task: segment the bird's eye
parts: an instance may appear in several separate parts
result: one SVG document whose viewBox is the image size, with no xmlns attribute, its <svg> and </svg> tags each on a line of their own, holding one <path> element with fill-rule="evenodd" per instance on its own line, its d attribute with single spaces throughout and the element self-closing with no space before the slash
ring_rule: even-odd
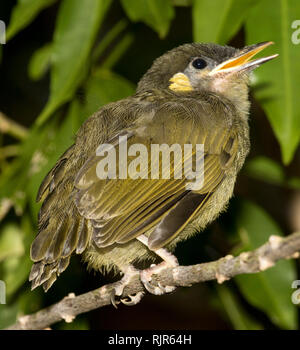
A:
<svg viewBox="0 0 300 350">
<path fill-rule="evenodd" d="M 197 69 L 203 69 L 207 66 L 207 62 L 204 59 L 199 58 L 195 59 L 192 63 L 193 67 Z"/>
</svg>

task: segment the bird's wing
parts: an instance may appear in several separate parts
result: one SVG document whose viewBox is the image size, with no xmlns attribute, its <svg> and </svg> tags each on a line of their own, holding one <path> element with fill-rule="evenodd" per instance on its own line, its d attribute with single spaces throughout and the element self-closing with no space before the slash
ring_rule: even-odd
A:
<svg viewBox="0 0 300 350">
<path fill-rule="evenodd" d="M 83 252 L 90 241 L 90 231 L 88 227 L 88 220 L 80 216 L 76 207 L 71 198 L 74 180 L 70 168 L 70 160 L 74 154 L 74 145 L 72 145 L 60 158 L 55 165 L 46 176 L 39 189 L 37 197 L 37 201 L 44 200 L 39 213 L 38 224 L 38 234 L 31 247 L 31 258 L 34 262 L 30 273 L 29 280 L 32 281 L 32 290 L 41 284 L 46 292 L 49 289 L 56 279 L 58 275 L 64 271 L 68 265 L 73 252 L 79 254 Z"/>
<path fill-rule="evenodd" d="M 162 247 L 175 237 L 204 205 L 226 176 L 226 171 L 237 155 L 237 139 L 235 128 L 226 124 L 224 110 L 219 108 L 217 117 L 209 114 L 216 111 L 204 109 L 202 104 L 192 103 L 186 104 L 173 102 L 164 104 L 158 109 L 140 118 L 138 123 L 129 129 L 124 130 L 108 143 L 114 148 L 117 162 L 116 169 L 116 178 L 99 178 L 99 164 L 108 154 L 92 155 L 79 172 L 76 178 L 75 185 L 78 190 L 75 201 L 80 214 L 91 222 L 93 229 L 92 238 L 98 247 L 104 247 L 117 243 L 125 243 L 149 230 L 156 225 L 149 238 L 149 248 L 156 249 Z M 190 182 L 185 177 L 173 179 L 173 175 L 178 173 L 180 169 L 184 173 L 183 165 L 184 158 L 172 157 L 170 179 L 151 179 L 151 166 L 154 158 L 149 155 L 152 144 L 165 144 L 170 145 L 179 144 L 184 150 L 184 144 L 204 144 L 204 152 L 197 157 L 203 157 L 204 165 L 204 182 L 202 188 L 193 190 L 186 185 Z M 122 151 L 118 136 L 127 136 L 127 149 L 137 144 L 142 144 L 148 152 L 145 163 L 138 165 L 134 162 L 135 156 L 128 157 L 127 166 L 131 171 L 130 177 L 123 179 L 118 178 L 119 171 L 125 164 L 118 164 L 119 155 Z M 167 171 L 159 157 L 160 175 Z M 193 158 L 192 166 L 195 166 L 196 147 L 189 156 Z"/>
</svg>

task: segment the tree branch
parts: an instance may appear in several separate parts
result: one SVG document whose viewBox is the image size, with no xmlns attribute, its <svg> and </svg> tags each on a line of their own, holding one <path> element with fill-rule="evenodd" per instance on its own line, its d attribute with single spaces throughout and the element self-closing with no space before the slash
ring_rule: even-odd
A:
<svg viewBox="0 0 300 350">
<path fill-rule="evenodd" d="M 153 276 L 153 281 L 157 283 L 159 282 L 163 285 L 174 286 L 190 286 L 196 283 L 212 280 L 216 280 L 221 283 L 237 275 L 241 274 L 256 273 L 267 269 L 273 266 L 278 260 L 283 259 L 298 258 L 300 249 L 300 232 L 285 237 L 271 236 L 265 244 L 255 250 L 241 253 L 237 258 L 229 255 L 218 260 L 211 262 L 188 266 L 180 266 L 163 270 L 161 273 Z M 111 304 L 110 295 L 116 283 L 112 283 L 97 289 L 78 296 L 76 296 L 72 293 L 57 303 L 33 314 L 20 317 L 15 324 L 7 328 L 13 330 L 43 329 L 59 321 L 64 320 L 70 323 L 77 315 Z M 122 298 L 140 292 L 145 292 L 138 273 L 124 290 Z"/>
<path fill-rule="evenodd" d="M 14 137 L 20 140 L 24 140 L 28 135 L 28 129 L 23 126 L 12 120 L 5 115 L 1 112 L 0 113 L 0 132 L 9 134 Z"/>
</svg>

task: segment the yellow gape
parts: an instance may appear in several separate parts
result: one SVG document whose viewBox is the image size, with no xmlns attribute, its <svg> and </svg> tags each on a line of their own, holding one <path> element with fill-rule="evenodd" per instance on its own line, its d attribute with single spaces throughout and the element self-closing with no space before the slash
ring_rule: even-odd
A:
<svg viewBox="0 0 300 350">
<path fill-rule="evenodd" d="M 193 89 L 193 88 L 190 83 L 189 79 L 185 74 L 181 73 L 176 73 L 169 81 L 173 83 L 168 87 L 172 90 L 175 91 L 192 91 Z"/>
</svg>

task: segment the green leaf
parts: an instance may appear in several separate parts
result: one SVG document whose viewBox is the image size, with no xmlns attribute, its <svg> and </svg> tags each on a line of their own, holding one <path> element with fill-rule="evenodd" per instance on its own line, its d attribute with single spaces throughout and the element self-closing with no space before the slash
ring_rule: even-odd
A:
<svg viewBox="0 0 300 350">
<path fill-rule="evenodd" d="M 64 0 L 61 4 L 58 15 L 53 41 L 52 64 L 51 76 L 50 97 L 44 109 L 37 119 L 37 124 L 40 125 L 47 120 L 52 113 L 61 105 L 71 99 L 81 81 L 83 76 L 86 71 L 91 49 L 97 33 L 106 12 L 112 0 L 88 0 L 84 1 L 78 0 Z"/>
<path fill-rule="evenodd" d="M 120 57 L 124 54 L 134 41 L 134 37 L 131 33 L 127 33 L 118 43 L 106 58 L 102 64 L 101 67 L 105 69 L 109 69 L 111 68 L 119 61 Z"/>
<path fill-rule="evenodd" d="M 242 1 L 238 0 L 194 0 L 192 12 L 193 20 L 193 33 L 194 41 L 199 42 L 210 42 L 224 44 L 228 42 L 238 31 L 252 6 L 254 6 L 258 0 L 246 0 Z"/>
<path fill-rule="evenodd" d="M 24 249 L 22 241 L 22 234 L 19 227 L 12 223 L 8 223 L 10 224 L 5 225 L 1 231 L 0 232 L 0 262 L 11 257 L 17 257 L 23 254 L 24 253 Z"/>
<path fill-rule="evenodd" d="M 281 260 L 273 267 L 265 271 L 251 275 L 244 275 L 236 276 L 235 280 L 243 294 L 249 303 L 262 310 L 269 316 L 273 323 L 284 329 L 297 329 L 297 311 L 295 306 L 291 301 L 291 295 L 292 291 L 291 286 L 292 282 L 297 278 L 294 262 L 289 260 Z M 243 245 L 242 250 L 253 250 L 266 242 L 271 235 L 282 235 L 280 229 L 268 214 L 264 210 L 253 203 L 246 201 L 241 201 L 237 215 L 237 226 Z"/>
<path fill-rule="evenodd" d="M 9 25 L 7 29 L 6 37 L 7 41 L 17 34 L 20 30 L 27 26 L 38 14 L 42 10 L 47 7 L 53 4 L 57 0 L 19 0 L 17 4 L 13 9 Z"/>
<path fill-rule="evenodd" d="M 22 254 L 17 256 L 11 257 L 3 262 L 3 277 L 5 281 L 7 286 L 6 291 L 9 303 L 9 297 L 28 280 L 29 273 L 32 265 L 32 261 L 30 259 L 30 246 L 36 233 L 30 219 L 26 213 L 22 218 L 22 223 L 19 229 L 23 230 L 19 233 L 19 238 L 22 243 Z"/>
<path fill-rule="evenodd" d="M 51 61 L 52 49 L 52 45 L 50 44 L 46 44 L 46 45 L 39 49 L 35 51 L 29 63 L 28 70 L 29 77 L 33 80 L 39 80 L 46 72 L 50 66 Z"/>
<path fill-rule="evenodd" d="M 42 300 L 43 292 L 39 289 L 35 289 L 33 292 L 29 289 L 25 289 L 18 297 L 18 298 L 11 303 L 8 301 L 6 305 L 0 305 L 0 329 L 3 329 L 15 323 L 17 318 L 18 317 L 38 311 L 42 306 Z"/>
<path fill-rule="evenodd" d="M 292 35 L 295 30 L 291 26 L 293 21 L 299 18 L 300 14 L 300 2 L 297 0 L 262 0 L 250 12 L 246 22 L 246 33 L 247 43 L 251 44 L 268 40 L 274 41 L 276 45 L 264 51 L 264 55 L 275 53 L 279 53 L 279 57 L 256 70 L 256 76 L 261 87 L 254 90 L 255 97 L 259 100 L 268 117 L 281 148 L 283 162 L 287 164 L 291 161 L 300 139 L 300 111 L 298 103 L 300 92 L 300 54 L 299 45 L 295 45 L 292 41 Z"/>
<path fill-rule="evenodd" d="M 30 288 L 26 288 L 22 293 L 21 295 L 18 295 L 17 303 L 18 305 L 18 316 L 26 315 L 35 312 L 39 311 L 44 305 L 43 304 L 43 299 L 45 298 L 45 294 L 41 288 L 38 288 L 32 291 Z M 29 282 L 28 285 L 29 287 Z"/>
<path fill-rule="evenodd" d="M 129 18 L 134 22 L 139 21 L 143 21 L 152 28 L 159 34 L 160 38 L 164 38 L 167 34 L 172 20 L 175 14 L 172 4 L 170 0 L 138 0 L 140 1 L 132 0 L 121 0 L 122 5 Z"/>
<path fill-rule="evenodd" d="M 300 190 L 300 178 L 298 177 L 293 177 L 287 180 L 288 187 L 289 186 L 291 188 L 295 189 Z"/>
<path fill-rule="evenodd" d="M 124 19 L 121 19 L 118 23 L 113 26 L 112 29 L 109 30 L 101 41 L 95 48 L 93 52 L 93 61 L 96 62 L 110 45 L 111 45 L 122 32 L 124 32 L 128 24 L 128 21 Z"/>
<path fill-rule="evenodd" d="M 227 316 L 236 330 L 257 330 L 262 329 L 262 326 L 251 317 L 244 309 L 240 304 L 233 292 L 233 291 L 224 285 L 218 285 L 217 288 L 218 295 Z"/>
<path fill-rule="evenodd" d="M 257 179 L 274 184 L 283 185 L 285 181 L 285 176 L 284 171 L 281 165 L 269 158 L 263 156 L 259 156 L 252 159 L 247 162 L 245 166 L 245 170 L 248 175 Z"/>
<path fill-rule="evenodd" d="M 14 305 L 0 305 L 1 310 L 0 315 L 0 329 L 3 329 L 14 323 L 15 323 L 17 317 L 18 311 L 18 307 L 17 303 L 12 304 Z"/>
<path fill-rule="evenodd" d="M 270 158 L 262 156 L 258 156 L 247 161 L 243 171 L 245 171 L 248 176 L 252 177 L 261 181 L 267 182 L 271 184 L 286 187 L 292 189 L 300 189 L 300 178 L 296 177 L 287 178 L 285 174 L 284 167 Z"/>
<path fill-rule="evenodd" d="M 93 76 L 89 80 L 86 86 L 86 102 L 85 106 L 84 111 L 85 116 L 87 117 L 94 113 L 102 106 L 108 103 L 120 100 L 133 94 L 134 90 L 134 84 L 133 84 L 124 78 L 110 71 L 104 70 L 102 68 L 97 71 L 95 71 Z"/>
<path fill-rule="evenodd" d="M 7 301 L 8 303 L 11 296 L 28 278 L 29 272 L 32 264 L 29 252 L 31 243 L 35 234 L 35 233 L 28 215 L 24 215 L 22 218 L 22 222 L 20 227 L 12 223 L 7 224 L 0 233 L 0 245 L 1 277 L 6 283 L 6 291 Z"/>
</svg>

